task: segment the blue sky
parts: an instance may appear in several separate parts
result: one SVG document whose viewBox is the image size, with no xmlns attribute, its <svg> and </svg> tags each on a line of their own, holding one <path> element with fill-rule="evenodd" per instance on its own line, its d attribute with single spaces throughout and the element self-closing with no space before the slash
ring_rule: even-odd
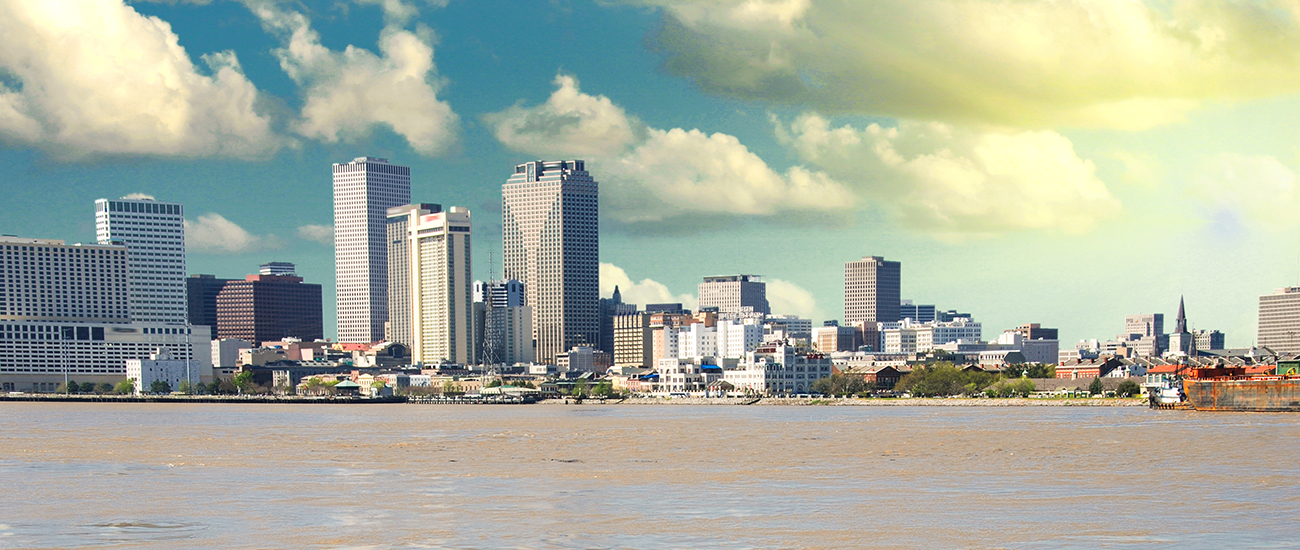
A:
<svg viewBox="0 0 1300 550">
<path fill-rule="evenodd" d="M 775 310 L 821 320 L 841 317 L 843 263 L 871 254 L 903 262 L 903 297 L 974 313 L 987 337 L 1027 321 L 1061 328 L 1063 341 L 1114 337 L 1127 314 L 1163 312 L 1171 319 L 1183 294 L 1193 327 L 1224 330 L 1231 346 L 1253 344 L 1258 295 L 1300 282 L 1300 225 L 1295 214 L 1300 112 L 1300 6 L 1285 0 L 1231 2 L 1080 0 L 1072 2 L 777 0 L 476 1 L 448 0 L 131 2 L 96 0 L 40 3 L 0 0 L 0 161 L 7 170 L 2 234 L 93 241 L 93 199 L 141 193 L 187 205 L 190 272 L 240 277 L 267 260 L 291 261 L 326 290 L 328 334 L 333 326 L 330 165 L 368 154 L 412 167 L 414 201 L 468 206 L 475 219 L 475 272 L 487 277 L 489 251 L 500 257 L 500 187 L 517 162 L 583 157 L 602 187 L 602 289 L 618 284 L 631 302 L 690 301 L 701 276 L 744 272 L 765 275 Z"/>
</svg>

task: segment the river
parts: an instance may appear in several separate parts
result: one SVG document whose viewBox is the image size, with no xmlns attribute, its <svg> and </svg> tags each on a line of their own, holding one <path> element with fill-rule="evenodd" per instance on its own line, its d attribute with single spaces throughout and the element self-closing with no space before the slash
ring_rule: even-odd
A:
<svg viewBox="0 0 1300 550">
<path fill-rule="evenodd" d="M 1279 548 L 1300 545 L 1300 414 L 1197 413 L 1101 407 L 981 407 L 505 406 L 0 403 L 0 548 L 1171 548 Z"/>
</svg>

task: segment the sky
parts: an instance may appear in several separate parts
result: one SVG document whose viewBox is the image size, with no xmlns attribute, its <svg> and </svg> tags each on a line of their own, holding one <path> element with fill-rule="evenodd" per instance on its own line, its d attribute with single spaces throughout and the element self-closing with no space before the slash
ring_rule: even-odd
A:
<svg viewBox="0 0 1300 550">
<path fill-rule="evenodd" d="M 334 336 L 331 164 L 372 155 L 412 168 L 412 201 L 469 207 L 474 219 L 473 269 L 478 279 L 500 274 L 500 188 L 519 162 L 583 158 L 600 187 L 602 296 L 618 285 L 626 302 L 695 302 L 696 286 L 704 275 L 762 274 L 774 312 L 825 320 L 843 317 L 843 263 L 874 255 L 901 262 L 903 298 L 973 314 L 989 339 L 1024 322 L 1059 328 L 1062 342 L 1114 338 L 1132 313 L 1164 313 L 1169 330 L 1182 295 L 1192 328 L 1222 330 L 1230 347 L 1254 344 L 1258 296 L 1300 283 L 1300 139 L 1300 1 L 1292 0 L 927 0 L 548 0 L 288 0 L 52 1 L 0 0 L 0 191 L 0 234 L 93 242 L 93 200 L 141 194 L 186 205 L 188 272 L 240 278 L 267 261 L 294 261 L 300 275 L 324 288 L 326 335 Z"/>
</svg>

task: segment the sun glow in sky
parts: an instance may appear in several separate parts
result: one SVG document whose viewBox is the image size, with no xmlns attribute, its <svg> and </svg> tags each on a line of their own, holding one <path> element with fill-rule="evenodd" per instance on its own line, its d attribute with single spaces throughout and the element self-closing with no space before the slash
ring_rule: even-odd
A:
<svg viewBox="0 0 1300 550">
<path fill-rule="evenodd" d="M 265 261 L 295 261 L 302 276 L 325 287 L 327 335 L 334 331 L 331 164 L 369 155 L 412 167 L 412 200 L 470 207 L 474 217 L 474 271 L 479 279 L 500 272 L 500 187 L 518 162 L 582 158 L 601 186 L 601 295 L 618 285 L 631 302 L 692 301 L 701 276 L 740 273 L 763 274 L 775 312 L 813 317 L 814 322 L 842 317 L 843 263 L 871 254 L 902 262 L 904 298 L 974 314 L 988 337 L 1025 322 L 1060 328 L 1063 348 L 1081 338 L 1113 339 L 1128 314 L 1164 312 L 1170 327 L 1181 294 L 1192 328 L 1223 330 L 1231 347 L 1254 343 L 1258 295 L 1300 282 L 1300 223 L 1296 174 L 1300 165 L 1300 5 L 1293 0 L 1097 0 L 1004 2 L 991 0 L 551 0 L 332 0 L 0 1 L 0 161 L 5 202 L 0 233 L 93 242 L 93 200 L 139 193 L 186 204 L 188 272 L 240 278 Z"/>
</svg>

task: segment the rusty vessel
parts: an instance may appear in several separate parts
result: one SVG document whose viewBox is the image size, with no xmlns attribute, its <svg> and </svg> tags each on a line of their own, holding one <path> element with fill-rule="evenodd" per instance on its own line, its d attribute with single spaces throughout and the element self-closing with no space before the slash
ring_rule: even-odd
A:
<svg viewBox="0 0 1300 550">
<path fill-rule="evenodd" d="M 1243 377 L 1243 369 L 1221 368 L 1195 369 L 1193 376 L 1182 381 L 1187 402 L 1196 410 L 1206 411 L 1296 412 L 1300 412 L 1300 376 L 1284 375 Z"/>
</svg>

